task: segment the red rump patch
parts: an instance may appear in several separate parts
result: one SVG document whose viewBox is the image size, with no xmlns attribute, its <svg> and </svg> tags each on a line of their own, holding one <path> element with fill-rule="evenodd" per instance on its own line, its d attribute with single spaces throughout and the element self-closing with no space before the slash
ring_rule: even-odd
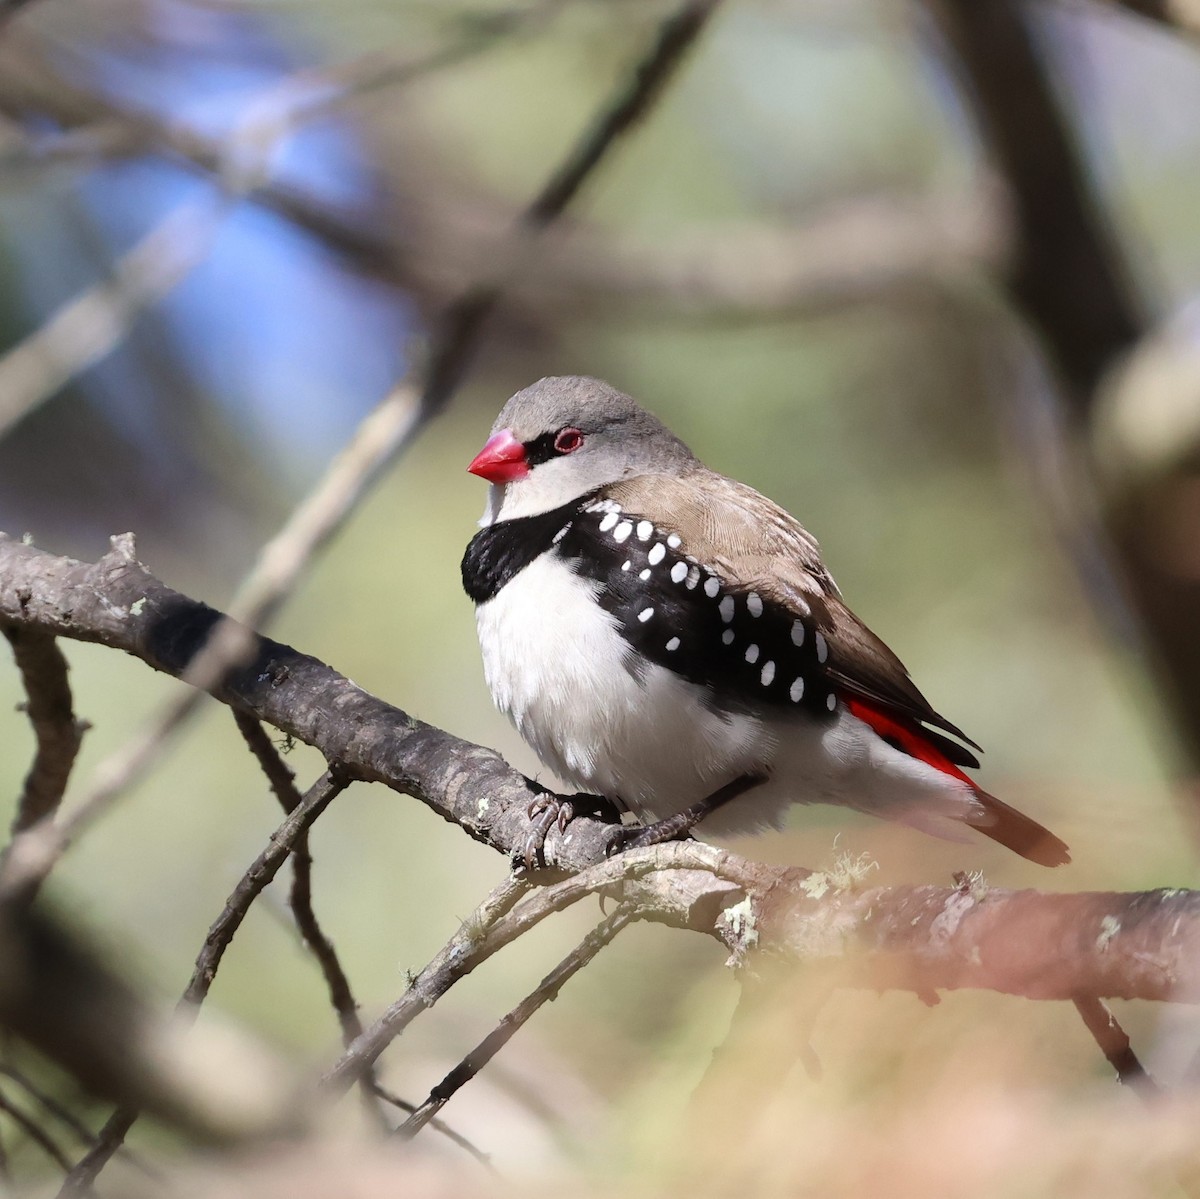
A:
<svg viewBox="0 0 1200 1199">
<path fill-rule="evenodd" d="M 842 700 L 851 714 L 866 724 L 882 737 L 896 744 L 902 751 L 975 789 L 975 784 L 934 745 L 921 735 L 920 727 L 914 722 L 899 718 L 878 707 L 856 696 L 843 695 Z"/>
</svg>

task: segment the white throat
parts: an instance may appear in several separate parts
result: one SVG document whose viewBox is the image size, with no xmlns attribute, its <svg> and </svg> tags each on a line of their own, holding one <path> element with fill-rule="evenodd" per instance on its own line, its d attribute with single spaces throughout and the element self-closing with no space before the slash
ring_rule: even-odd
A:
<svg viewBox="0 0 1200 1199">
<path fill-rule="evenodd" d="M 483 528 L 502 521 L 545 513 L 562 506 L 608 481 L 607 477 L 597 477 L 594 481 L 584 478 L 582 490 L 580 473 L 564 458 L 540 464 L 537 468 L 524 478 L 506 484 L 491 484 L 484 513 L 479 523 Z"/>
<path fill-rule="evenodd" d="M 478 522 L 479 527 L 484 528 L 494 524 L 501 518 L 500 514 L 504 503 L 506 484 L 490 484 L 488 490 L 484 511 Z"/>
</svg>

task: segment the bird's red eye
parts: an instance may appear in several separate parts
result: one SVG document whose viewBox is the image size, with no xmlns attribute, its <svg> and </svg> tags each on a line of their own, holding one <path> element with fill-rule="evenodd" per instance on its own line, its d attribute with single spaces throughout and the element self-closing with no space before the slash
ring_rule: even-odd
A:
<svg viewBox="0 0 1200 1199">
<path fill-rule="evenodd" d="M 575 428 L 567 427 L 557 433 L 554 443 L 555 451 L 561 454 L 568 454 L 574 452 L 583 444 L 584 436 L 581 431 Z"/>
</svg>

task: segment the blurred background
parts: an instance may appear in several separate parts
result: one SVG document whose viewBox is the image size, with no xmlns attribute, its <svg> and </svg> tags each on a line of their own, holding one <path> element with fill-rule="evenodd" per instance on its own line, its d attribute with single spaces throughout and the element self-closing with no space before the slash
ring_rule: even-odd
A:
<svg viewBox="0 0 1200 1199">
<path fill-rule="evenodd" d="M 713 466 L 759 487 L 813 530 L 849 603 L 900 654 L 931 701 L 987 749 L 983 784 L 1070 842 L 1075 863 L 1051 876 L 988 843 L 948 845 L 835 810 L 799 810 L 788 833 L 737 848 L 769 860 L 825 867 L 844 851 L 877 862 L 871 881 L 949 883 L 952 871 L 980 869 L 994 885 L 1116 890 L 1195 885 L 1200 700 L 1200 51 L 1186 33 L 1107 4 L 730 0 L 643 123 L 614 151 L 509 287 L 459 391 L 315 565 L 271 631 L 411 713 L 543 772 L 489 703 L 457 564 L 484 504 L 484 486 L 463 473 L 507 395 L 547 373 L 597 374 L 643 400 Z M 144 563 L 171 587 L 223 607 L 258 550 L 375 402 L 424 360 L 428 336 L 448 302 L 501 258 L 512 222 L 626 76 L 672 8 L 643 0 L 311 1 L 35 0 L 0 17 L 0 530 L 90 562 L 131 529 Z M 750 1175 L 768 1192 L 875 1193 L 898 1161 L 921 1194 L 1000 1193 L 1019 1150 L 1023 1193 L 1152 1194 L 1191 1153 L 1178 1110 L 1151 1121 L 1111 1075 L 1071 1008 L 984 994 L 952 994 L 932 1010 L 909 994 L 815 996 L 792 978 L 782 1011 L 802 1009 L 823 1079 L 798 1071 L 720 1168 L 680 1151 L 679 1118 L 727 1025 L 738 989 L 714 944 L 664 929 L 637 926 L 618 940 L 444 1113 L 512 1178 L 564 1171 L 602 1190 L 624 1173 L 721 1192 Z M 166 762 L 70 852 L 45 897 L 165 1004 L 181 989 L 210 921 L 279 818 L 226 710 L 213 704 Z M 316 903 L 368 1014 L 388 1004 L 507 869 L 499 857 L 395 793 L 356 785 L 314 829 Z M 291 927 L 282 891 L 256 905 L 222 968 L 211 1004 L 314 1070 L 337 1052 L 337 1027 L 318 974 Z M 597 918 L 590 904 L 502 954 L 413 1027 L 385 1058 L 385 1080 L 416 1101 Z M 74 787 L 178 685 L 100 648 L 67 643 L 78 714 L 92 721 Z M 1118 1013 L 1154 1074 L 1185 1087 L 1200 1031 L 1188 1013 L 1127 1004 Z M 0 796 L 16 796 L 32 749 L 17 671 L 0 664 Z M 16 1178 L 53 1177 L 54 1165 L 0 1112 L 0 1145 Z M 47 1080 L 94 1127 L 105 1115 L 50 1071 Z M 321 763 L 302 746 L 287 759 L 306 783 Z M 459 1167 L 459 1151 L 426 1132 L 423 1150 Z"/>
</svg>

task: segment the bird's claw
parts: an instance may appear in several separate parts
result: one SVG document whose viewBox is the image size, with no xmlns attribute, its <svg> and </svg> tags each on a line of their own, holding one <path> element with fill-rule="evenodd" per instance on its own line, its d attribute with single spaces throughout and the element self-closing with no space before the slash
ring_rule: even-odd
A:
<svg viewBox="0 0 1200 1199">
<path fill-rule="evenodd" d="M 607 857 L 618 853 L 672 841 L 688 839 L 695 826 L 725 804 L 766 781 L 766 775 L 747 774 L 739 777 L 726 784 L 701 801 L 672 815 L 648 825 L 621 830 L 608 845 Z"/>
<path fill-rule="evenodd" d="M 551 793 L 542 793 L 529 803 L 526 810 L 530 823 L 529 830 L 524 840 L 519 857 L 528 871 L 545 865 L 544 851 L 546 838 L 551 828 L 557 825 L 561 834 L 574 814 L 570 801 L 562 801 Z"/>
<path fill-rule="evenodd" d="M 545 841 L 551 829 L 557 827 L 559 834 L 564 836 L 571 821 L 580 816 L 592 817 L 611 823 L 620 823 L 620 810 L 605 797 L 581 793 L 566 798 L 548 791 L 538 794 L 528 805 L 526 811 L 531 824 L 518 857 L 528 871 L 545 865 Z"/>
<path fill-rule="evenodd" d="M 690 836 L 691 824 L 675 816 L 648 825 L 625 827 L 620 828 L 607 846 L 606 857 L 610 858 L 620 853 L 676 840 L 687 840 Z"/>
</svg>

